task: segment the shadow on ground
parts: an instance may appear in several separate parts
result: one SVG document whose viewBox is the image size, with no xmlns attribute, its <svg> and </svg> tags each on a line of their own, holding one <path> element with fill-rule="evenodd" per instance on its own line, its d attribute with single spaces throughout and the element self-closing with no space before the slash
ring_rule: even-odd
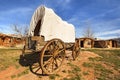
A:
<svg viewBox="0 0 120 80">
<path fill-rule="evenodd" d="M 24 67 L 29 67 L 30 71 L 34 74 L 38 75 L 45 76 L 45 74 L 43 74 L 41 69 L 39 61 L 40 61 L 40 52 L 34 52 L 30 53 L 25 53 L 23 57 L 23 55 L 20 55 L 19 64 Z"/>
<path fill-rule="evenodd" d="M 39 53 L 35 52 L 31 53 L 27 53 L 23 55 L 20 55 L 20 59 L 19 62 L 21 65 L 26 67 L 34 64 L 35 63 L 39 62 Z"/>
</svg>

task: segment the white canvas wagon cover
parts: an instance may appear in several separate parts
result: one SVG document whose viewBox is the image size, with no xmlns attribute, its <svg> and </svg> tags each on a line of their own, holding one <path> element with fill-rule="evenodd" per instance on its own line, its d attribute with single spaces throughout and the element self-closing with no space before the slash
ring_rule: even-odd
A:
<svg viewBox="0 0 120 80">
<path fill-rule="evenodd" d="M 67 22 L 62 20 L 59 16 L 55 14 L 55 12 L 51 9 L 44 6 L 41 6 L 37 8 L 32 17 L 30 24 L 30 26 L 28 34 L 30 36 L 43 36 L 45 37 L 45 41 L 46 41 L 50 40 L 54 38 L 58 38 L 65 42 L 75 42 L 75 30 L 73 25 L 72 24 L 68 24 Z"/>
</svg>

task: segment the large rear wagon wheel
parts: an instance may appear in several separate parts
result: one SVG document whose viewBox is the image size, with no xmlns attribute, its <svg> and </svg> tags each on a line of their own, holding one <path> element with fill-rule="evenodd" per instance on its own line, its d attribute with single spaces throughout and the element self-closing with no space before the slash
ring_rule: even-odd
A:
<svg viewBox="0 0 120 80">
<path fill-rule="evenodd" d="M 75 43 L 73 47 L 72 54 L 73 60 L 76 60 L 77 56 L 78 57 L 80 53 L 80 42 L 78 38 L 77 40 L 76 38 Z"/>
<path fill-rule="evenodd" d="M 59 39 L 53 39 L 51 40 L 46 44 L 42 50 L 40 57 L 40 62 L 41 68 L 43 71 L 43 73 L 47 74 L 50 75 L 48 74 L 53 74 L 57 72 L 62 64 L 65 58 L 65 46 L 64 42 L 63 42 Z"/>
</svg>

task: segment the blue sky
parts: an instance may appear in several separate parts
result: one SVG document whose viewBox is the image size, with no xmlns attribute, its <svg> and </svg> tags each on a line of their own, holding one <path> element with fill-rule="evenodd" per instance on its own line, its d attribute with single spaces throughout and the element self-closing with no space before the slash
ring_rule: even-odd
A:
<svg viewBox="0 0 120 80">
<path fill-rule="evenodd" d="M 36 8 L 41 5 L 44 5 L 48 7 L 53 9 L 57 15 L 58 15 L 64 20 L 74 25 L 76 30 L 76 37 L 83 37 L 83 33 L 88 26 L 94 31 L 95 35 L 95 37 L 104 39 L 108 39 L 118 37 L 119 34 L 120 36 L 120 0 L 0 0 L 0 32 L 5 33 L 13 33 L 11 26 L 14 24 L 21 26 L 29 25 L 32 15 Z"/>
</svg>

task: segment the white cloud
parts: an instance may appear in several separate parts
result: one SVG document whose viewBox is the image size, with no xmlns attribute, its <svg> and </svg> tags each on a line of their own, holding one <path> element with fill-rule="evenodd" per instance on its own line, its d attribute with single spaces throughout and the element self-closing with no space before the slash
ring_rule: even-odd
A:
<svg viewBox="0 0 120 80">
<path fill-rule="evenodd" d="M 110 35 L 119 34 L 120 33 L 120 29 L 117 30 L 109 31 L 98 33 L 97 32 L 96 36 L 101 36 Z"/>
<path fill-rule="evenodd" d="M 120 25 L 119 26 L 120 18 L 115 18 L 117 19 L 113 19 L 106 21 L 108 20 L 104 21 L 105 20 L 101 21 L 97 21 L 93 20 L 91 21 L 92 23 L 92 27 L 94 27 L 94 31 L 97 32 L 102 32 L 100 33 L 104 32 L 114 30 L 117 28 L 118 29 Z"/>
<path fill-rule="evenodd" d="M 106 37 L 96 37 L 99 39 L 104 39 L 105 40 L 110 39 L 119 38 L 116 36 L 110 36 Z"/>
<path fill-rule="evenodd" d="M 10 25 L 5 24 L 7 25 L 1 25 L 0 23 L 0 31 L 1 33 L 5 33 L 9 34 L 7 33 L 12 33 L 12 29 L 11 29 Z"/>
<path fill-rule="evenodd" d="M 103 13 L 97 15 L 93 17 L 88 18 L 88 20 L 91 20 L 96 18 L 103 17 L 107 15 L 109 13 L 115 12 L 115 11 L 120 9 L 120 5 L 119 7 L 114 8 L 107 11 Z"/>
</svg>

